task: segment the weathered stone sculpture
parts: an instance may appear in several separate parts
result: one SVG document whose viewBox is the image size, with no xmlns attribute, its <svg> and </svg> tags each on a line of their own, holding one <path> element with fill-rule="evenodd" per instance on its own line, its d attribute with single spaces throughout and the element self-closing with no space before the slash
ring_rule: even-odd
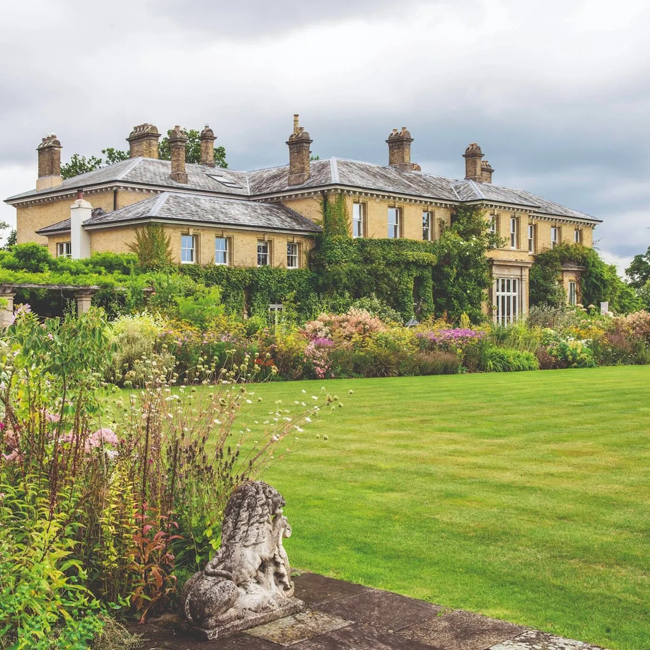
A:
<svg viewBox="0 0 650 650">
<path fill-rule="evenodd" d="M 208 562 L 204 570 L 192 576 L 185 585 L 182 599 L 185 618 L 190 629 L 208 639 L 213 639 L 269 622 L 299 612 L 303 606 L 303 602 L 293 597 L 294 586 L 291 580 L 289 563 L 282 539 L 291 535 L 291 527 L 282 512 L 285 501 L 281 494 L 268 484 L 260 481 L 245 483 L 233 493 L 227 505 L 222 526 L 222 545 L 214 558 Z"/>
</svg>

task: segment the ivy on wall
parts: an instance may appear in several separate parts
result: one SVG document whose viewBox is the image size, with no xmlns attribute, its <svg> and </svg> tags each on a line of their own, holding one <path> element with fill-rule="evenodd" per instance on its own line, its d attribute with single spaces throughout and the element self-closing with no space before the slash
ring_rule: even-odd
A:
<svg viewBox="0 0 650 650">
<path fill-rule="evenodd" d="M 561 284 L 561 274 L 563 265 L 568 264 L 584 267 L 580 274 L 580 292 L 582 303 L 586 306 L 591 304 L 598 306 L 600 302 L 609 302 L 610 309 L 617 313 L 629 313 L 642 308 L 642 304 L 634 289 L 619 277 L 615 266 L 606 263 L 600 256 L 597 250 L 578 244 L 562 243 L 555 247 L 538 254 L 530 271 L 530 306 L 545 304 L 556 306 L 566 303 L 566 294 Z"/>
</svg>

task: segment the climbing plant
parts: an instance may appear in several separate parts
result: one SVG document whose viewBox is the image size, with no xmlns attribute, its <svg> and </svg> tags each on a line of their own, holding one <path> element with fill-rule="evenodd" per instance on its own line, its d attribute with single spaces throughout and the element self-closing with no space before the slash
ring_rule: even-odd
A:
<svg viewBox="0 0 650 650">
<path fill-rule="evenodd" d="M 619 277 L 615 266 L 606 263 L 601 257 L 597 250 L 578 244 L 561 243 L 554 248 L 542 252 L 537 255 L 530 272 L 530 306 L 545 304 L 558 306 L 566 302 L 566 296 L 561 284 L 562 265 L 569 264 L 585 267 L 580 276 L 581 301 L 585 305 L 597 305 L 601 302 L 608 302 L 611 310 L 617 313 L 630 313 L 641 308 L 642 304 L 634 289 Z"/>
</svg>

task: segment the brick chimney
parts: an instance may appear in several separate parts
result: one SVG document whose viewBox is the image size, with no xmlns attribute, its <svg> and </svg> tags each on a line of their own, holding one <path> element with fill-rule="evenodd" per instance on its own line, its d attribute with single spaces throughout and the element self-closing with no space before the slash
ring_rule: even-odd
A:
<svg viewBox="0 0 650 650">
<path fill-rule="evenodd" d="M 421 171 L 421 167 L 417 164 L 411 162 L 411 143 L 414 141 L 406 127 L 402 127 L 401 131 L 394 129 L 386 141 L 389 149 L 389 165 L 397 168 L 402 171 Z"/>
<path fill-rule="evenodd" d="M 299 115 L 295 114 L 293 132 L 286 144 L 288 145 L 290 154 L 289 179 L 288 181 L 289 185 L 297 185 L 305 183 L 310 177 L 310 146 L 313 141 L 303 127 L 299 127 Z"/>
<path fill-rule="evenodd" d="M 158 141 L 160 137 L 157 127 L 151 124 L 145 123 L 134 127 L 127 140 L 130 146 L 130 157 L 133 158 L 137 157 L 152 158 L 158 159 Z"/>
<path fill-rule="evenodd" d="M 171 157 L 171 172 L 170 176 L 172 180 L 184 184 L 188 183 L 188 177 L 186 171 L 186 145 L 188 138 L 178 125 L 171 131 L 169 138 Z"/>
<path fill-rule="evenodd" d="M 467 148 L 463 157 L 465 158 L 466 172 L 465 179 L 481 183 L 484 182 L 482 159 L 484 155 L 480 147 L 477 143 L 471 143 Z M 491 181 L 491 169 L 490 167 L 490 183 Z"/>
<path fill-rule="evenodd" d="M 492 175 L 494 171 L 490 164 L 486 159 L 481 162 L 481 174 L 483 183 L 492 183 Z"/>
<path fill-rule="evenodd" d="M 52 133 L 43 138 L 41 143 L 37 146 L 38 158 L 38 176 L 36 186 L 36 190 L 46 190 L 57 186 L 62 183 L 61 172 L 61 151 L 62 147 L 56 135 Z"/>
<path fill-rule="evenodd" d="M 206 124 L 204 129 L 200 134 L 200 142 L 201 164 L 210 167 L 215 167 L 214 154 L 214 143 L 216 138 L 212 129 Z"/>
</svg>

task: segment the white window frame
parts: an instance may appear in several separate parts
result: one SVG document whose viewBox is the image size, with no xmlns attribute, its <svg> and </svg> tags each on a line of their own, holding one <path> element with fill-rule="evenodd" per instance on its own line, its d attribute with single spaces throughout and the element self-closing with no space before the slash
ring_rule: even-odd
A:
<svg viewBox="0 0 650 650">
<path fill-rule="evenodd" d="M 432 241 L 433 237 L 432 238 L 433 211 L 424 210 L 422 213 L 422 229 L 423 241 Z"/>
<path fill-rule="evenodd" d="M 528 236 L 528 251 L 531 255 L 535 253 L 535 224 L 528 224 L 527 232 Z"/>
<path fill-rule="evenodd" d="M 505 325 L 515 322 L 518 318 L 520 311 L 520 283 L 518 278 L 507 278 L 497 278 L 495 284 L 495 297 L 496 307 L 495 318 L 498 325 Z"/>
<path fill-rule="evenodd" d="M 489 229 L 490 233 L 495 234 L 497 234 L 497 215 L 495 214 L 490 215 Z"/>
<path fill-rule="evenodd" d="M 56 245 L 56 257 L 67 258 L 71 258 L 72 254 L 71 245 L 71 240 L 66 242 L 58 242 Z"/>
<path fill-rule="evenodd" d="M 510 249 L 517 249 L 518 227 L 518 217 L 510 217 Z"/>
<path fill-rule="evenodd" d="M 185 235 L 181 234 L 181 264 L 195 264 L 197 256 L 197 235 Z M 184 253 L 189 251 L 191 259 L 184 259 Z M 188 238 L 191 240 L 191 247 L 186 246 Z"/>
<path fill-rule="evenodd" d="M 569 305 L 574 306 L 577 304 L 577 281 L 569 281 L 568 301 Z"/>
<path fill-rule="evenodd" d="M 582 234 L 580 229 L 576 228 L 575 230 L 574 228 L 574 243 L 579 244 L 581 243 L 582 239 Z"/>
<path fill-rule="evenodd" d="M 224 266 L 230 266 L 230 243 L 228 237 L 215 237 L 215 257 L 214 261 L 215 265 Z M 225 247 L 221 249 L 217 247 L 219 242 L 224 242 Z M 219 253 L 223 256 L 220 261 L 219 257 Z"/>
<path fill-rule="evenodd" d="M 300 268 L 300 247 L 299 243 L 295 242 L 287 242 L 287 269 L 296 269 Z"/>
<path fill-rule="evenodd" d="M 559 241 L 559 227 L 555 226 L 551 227 L 551 248 L 555 248 L 558 245 Z"/>
<path fill-rule="evenodd" d="M 389 207 L 387 215 L 388 223 L 388 238 L 393 239 L 399 239 L 401 235 L 401 208 L 397 207 Z M 391 217 L 393 214 L 396 220 L 391 222 Z"/>
<path fill-rule="evenodd" d="M 257 245 L 257 267 L 270 266 L 271 264 L 271 248 L 269 240 L 258 240 Z M 266 259 L 265 263 L 260 263 L 262 259 Z"/>
<path fill-rule="evenodd" d="M 365 217 L 366 207 L 365 203 L 355 202 L 353 205 L 353 221 L 352 225 L 353 231 L 353 238 L 364 238 L 366 229 L 365 225 L 366 219 Z"/>
</svg>

